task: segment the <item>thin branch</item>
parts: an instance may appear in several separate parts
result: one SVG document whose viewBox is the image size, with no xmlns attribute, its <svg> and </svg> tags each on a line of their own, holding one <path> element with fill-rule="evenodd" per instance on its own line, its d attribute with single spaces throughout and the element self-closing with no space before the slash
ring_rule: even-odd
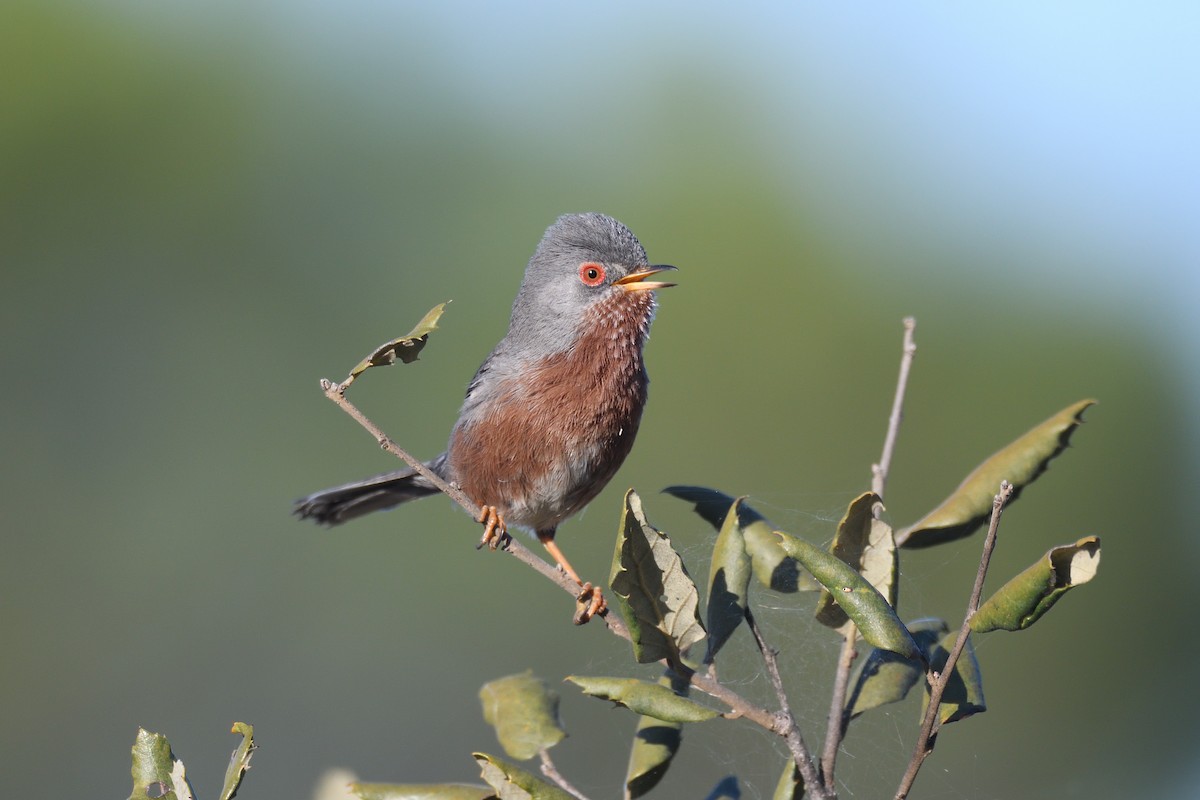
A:
<svg viewBox="0 0 1200 800">
<path fill-rule="evenodd" d="M 813 759 L 801 735 L 789 702 L 778 666 L 777 651 L 767 644 L 750 609 L 746 608 L 745 617 L 762 656 L 779 703 L 779 711 L 776 716 L 779 724 L 783 729 L 781 733 L 792 754 L 795 765 L 799 771 L 806 786 L 816 798 L 832 798 L 836 795 L 823 790 Z"/>
<path fill-rule="evenodd" d="M 821 770 L 826 790 L 833 791 L 835 787 L 835 769 L 837 756 L 849 722 L 845 701 L 853 664 L 857 656 L 857 628 L 848 621 L 844 631 L 844 639 L 835 671 L 821 763 Z M 906 317 L 903 321 L 904 332 L 898 378 L 881 455 L 879 462 L 872 465 L 872 490 L 882 501 L 903 415 L 903 408 L 909 376 L 916 349 L 914 338 L 916 322 L 915 317 Z M 882 512 L 882 504 L 876 504 L 872 514 L 878 519 Z"/>
<path fill-rule="evenodd" d="M 880 461 L 872 467 L 873 476 L 872 489 L 876 495 L 883 498 L 887 479 L 903 414 L 903 405 L 908 379 L 916 349 L 914 338 L 916 320 L 912 317 L 908 317 L 903 320 L 904 332 L 902 356 L 898 380 Z"/>
<path fill-rule="evenodd" d="M 970 632 L 970 620 L 979 608 L 983 588 L 991 557 L 995 547 L 1000 516 L 1015 490 L 1008 481 L 1001 481 L 1000 491 L 994 498 L 990 522 L 974 584 L 963 621 L 952 649 L 940 674 L 931 672 L 927 680 L 932 677 L 928 705 L 915 748 L 907 769 L 895 796 L 895 800 L 905 800 L 923 762 L 934 749 L 937 733 L 940 728 L 940 703 L 953 674 L 954 668 L 966 645 Z"/>
<path fill-rule="evenodd" d="M 841 742 L 846 732 L 848 720 L 846 709 L 846 696 L 853 663 L 857 655 L 857 629 L 852 622 L 846 622 L 845 635 L 835 674 L 821 764 L 821 769 L 825 787 L 831 791 L 835 788 L 834 779 L 836 761 Z"/>
<path fill-rule="evenodd" d="M 543 748 L 539 752 L 542 773 L 550 779 L 566 792 L 579 800 L 588 800 L 585 796 L 559 773 L 552 760 L 547 749 Z"/>
</svg>

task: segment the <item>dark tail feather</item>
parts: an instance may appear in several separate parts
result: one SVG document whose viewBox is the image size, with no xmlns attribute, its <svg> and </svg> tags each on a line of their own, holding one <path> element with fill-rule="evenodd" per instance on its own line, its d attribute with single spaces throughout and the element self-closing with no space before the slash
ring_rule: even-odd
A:
<svg viewBox="0 0 1200 800">
<path fill-rule="evenodd" d="M 337 525 L 374 511 L 389 509 L 407 501 L 438 493 L 428 480 L 411 469 L 386 473 L 363 480 L 323 490 L 296 501 L 293 512 L 302 519 L 314 519 L 318 524 Z M 444 460 L 443 455 L 428 465 L 438 473 Z"/>
</svg>

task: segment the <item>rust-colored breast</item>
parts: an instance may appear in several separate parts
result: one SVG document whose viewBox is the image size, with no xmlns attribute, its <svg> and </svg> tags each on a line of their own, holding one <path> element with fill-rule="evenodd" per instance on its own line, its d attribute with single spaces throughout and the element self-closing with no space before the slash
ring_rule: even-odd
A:
<svg viewBox="0 0 1200 800">
<path fill-rule="evenodd" d="M 581 510 L 612 478 L 632 448 L 646 398 L 648 382 L 642 359 L 642 348 L 653 307 L 652 297 L 618 295 L 592 306 L 573 347 L 532 364 L 519 376 L 502 385 L 483 413 L 455 428 L 449 447 L 449 460 L 454 478 L 474 502 L 497 506 L 509 524 L 550 532 L 564 519 Z"/>
</svg>

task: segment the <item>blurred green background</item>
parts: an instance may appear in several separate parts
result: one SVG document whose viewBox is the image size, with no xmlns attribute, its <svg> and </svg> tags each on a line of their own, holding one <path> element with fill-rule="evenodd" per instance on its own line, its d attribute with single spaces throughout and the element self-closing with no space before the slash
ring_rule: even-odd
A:
<svg viewBox="0 0 1200 800">
<path fill-rule="evenodd" d="M 1198 358 L 1196 15 L 1195 6 L 812 7 L 605 4 L 37 2 L 9 0 L 0 9 L 0 203 L 3 547 L 0 574 L 0 796 L 125 796 L 136 726 L 168 734 L 202 798 L 216 796 L 238 719 L 255 724 L 261 748 L 242 792 L 247 798 L 306 798 L 326 768 L 345 767 L 370 780 L 475 780 L 471 750 L 499 750 L 475 698 L 483 681 L 531 667 L 553 683 L 566 674 L 636 674 L 625 648 L 596 625 L 570 627 L 570 601 L 511 559 L 475 552 L 476 526 L 437 498 L 329 533 L 289 518 L 295 496 L 393 466 L 366 435 L 318 393 L 318 377 L 339 378 L 373 346 L 405 331 L 435 302 L 454 300 L 419 364 L 365 375 L 353 398 L 404 445 L 427 457 L 440 452 L 473 369 L 502 334 L 524 264 L 546 226 L 563 211 L 604 210 L 631 225 L 654 260 L 680 265 L 679 287 L 665 292 L 648 354 L 654 389 L 638 446 L 615 482 L 559 538 L 575 565 L 594 578 L 607 574 L 623 488 L 633 485 L 699 577 L 715 534 L 661 487 L 695 482 L 746 495 L 779 526 L 823 542 L 878 457 L 898 363 L 902 316 L 916 315 L 919 350 L 888 498 L 892 520 L 906 524 L 940 500 L 980 458 L 1073 401 L 1098 397 L 1072 447 L 1005 517 L 990 588 L 1058 544 L 1097 533 L 1105 544 L 1100 576 L 1023 635 L 992 634 L 978 643 L 990 711 L 946 730 L 916 785 L 915 798 L 1200 797 L 1191 585 L 1198 561 L 1188 494 L 1197 483 Z M 749 797 L 769 796 L 784 756 L 777 742 L 738 722 L 694 727 L 660 797 L 697 797 L 735 770 Z M 556 750 L 560 769 L 593 798 L 618 796 L 633 718 L 564 687 L 562 715 L 572 736 Z M 760 595 L 762 619 L 793 667 L 788 677 L 810 742 L 817 742 L 837 643 L 809 622 L 811 601 Z M 913 699 L 855 723 L 839 765 L 848 797 L 886 796 L 909 757 L 919 705 Z M 902 615 L 960 617 L 981 543 L 979 538 L 905 555 Z M 723 672 L 750 696 L 769 696 L 761 668 L 740 631 Z"/>
</svg>

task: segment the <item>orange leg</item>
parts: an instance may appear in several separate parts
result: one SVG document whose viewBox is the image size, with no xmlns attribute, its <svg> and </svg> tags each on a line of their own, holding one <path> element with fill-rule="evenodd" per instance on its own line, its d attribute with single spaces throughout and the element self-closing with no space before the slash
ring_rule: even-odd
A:
<svg viewBox="0 0 1200 800">
<path fill-rule="evenodd" d="M 548 533 L 538 532 L 538 538 L 559 567 L 582 588 L 576 598 L 577 606 L 574 622 L 578 625 L 584 624 L 597 614 L 603 614 L 607 609 L 606 602 L 600 589 L 589 582 L 582 581 L 554 541 L 554 531 Z"/>
<path fill-rule="evenodd" d="M 511 537 L 507 532 L 506 525 L 501 515 L 495 506 L 483 505 L 480 511 L 480 515 L 477 521 L 485 525 L 482 537 L 477 549 L 487 546 L 492 550 L 501 549 L 506 549 Z"/>
</svg>

